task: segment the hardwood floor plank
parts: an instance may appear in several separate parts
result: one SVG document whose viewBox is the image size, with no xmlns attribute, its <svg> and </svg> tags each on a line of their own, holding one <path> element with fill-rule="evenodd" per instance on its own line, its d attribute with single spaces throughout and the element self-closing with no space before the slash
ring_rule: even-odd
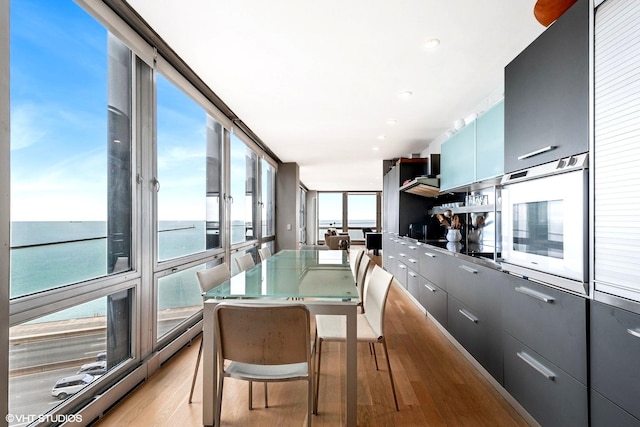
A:
<svg viewBox="0 0 640 427">
<path fill-rule="evenodd" d="M 367 427 L 410 426 L 526 426 L 526 422 L 441 332 L 431 319 L 424 315 L 396 284 L 392 284 L 385 313 L 385 323 L 390 361 L 395 379 L 400 411 L 395 410 L 384 353 L 380 344 L 376 346 L 380 370 L 376 371 L 374 360 L 366 345 L 358 344 L 358 425 Z M 187 402 L 199 341 L 196 340 L 192 345 L 183 349 L 150 378 L 101 419 L 97 424 L 101 427 L 122 426 L 200 426 L 202 406 L 202 367 L 199 373 L 192 405 Z M 248 411 L 247 382 L 229 379 L 225 383 L 221 426 L 303 426 L 306 422 L 306 387 L 304 382 L 269 384 L 269 408 L 264 408 L 263 387 L 257 383 L 254 387 L 254 410 Z M 319 415 L 312 417 L 313 426 L 330 427 L 345 425 L 344 390 L 345 386 L 344 365 L 346 345 L 327 341 L 323 346 L 321 379 L 319 401 Z M 378 257 L 372 257 L 379 265 L 382 258 Z M 352 247 L 351 254 L 355 255 L 357 247 Z"/>
</svg>

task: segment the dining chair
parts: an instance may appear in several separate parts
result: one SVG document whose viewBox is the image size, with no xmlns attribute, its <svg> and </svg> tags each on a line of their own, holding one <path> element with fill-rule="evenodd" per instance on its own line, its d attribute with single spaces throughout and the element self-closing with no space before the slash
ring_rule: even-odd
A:
<svg viewBox="0 0 640 427">
<path fill-rule="evenodd" d="M 371 258 L 367 255 L 363 253 L 357 272 L 355 280 L 356 280 L 356 284 L 359 294 L 359 300 L 358 305 L 363 313 L 365 309 L 364 304 L 364 300 L 366 297 L 364 290 L 365 290 L 365 284 L 369 270 L 370 266 L 372 262 Z"/>
<path fill-rule="evenodd" d="M 258 249 L 258 252 L 261 262 L 265 261 L 265 260 L 271 256 L 271 252 L 269 248 L 266 246 Z"/>
<path fill-rule="evenodd" d="M 201 293 L 205 293 L 216 286 L 230 279 L 230 271 L 227 263 L 223 262 L 215 267 L 203 270 L 197 271 L 196 274 L 200 287 Z M 203 351 L 202 344 L 203 340 L 201 340 L 193 376 L 191 388 L 189 396 L 189 403 L 191 403 L 195 385 L 198 370 Z"/>
<path fill-rule="evenodd" d="M 355 256 L 351 265 L 352 271 L 355 280 L 357 278 L 357 274 L 359 265 L 365 252 L 365 250 L 363 249 L 359 249 L 355 255 Z"/>
<path fill-rule="evenodd" d="M 224 378 L 229 377 L 249 381 L 249 409 L 252 409 L 251 382 L 276 382 L 300 380 L 307 381 L 307 426 L 311 426 L 311 416 L 313 412 L 313 376 L 312 349 L 310 338 L 310 316 L 308 308 L 301 304 L 259 304 L 222 302 L 214 310 L 215 334 L 219 375 L 217 403 L 215 414 L 215 425 L 220 426 Z"/>
<path fill-rule="evenodd" d="M 251 253 L 247 253 L 245 254 L 240 256 L 236 258 L 235 259 L 236 265 L 240 273 L 254 266 L 255 262 Z"/>
<path fill-rule="evenodd" d="M 369 343 L 372 347 L 376 343 L 382 344 L 387 362 L 387 366 L 396 409 L 399 410 L 395 387 L 384 332 L 384 314 L 389 288 L 393 279 L 392 275 L 376 265 L 371 272 L 366 288 L 366 294 L 364 302 L 365 309 L 363 314 L 357 314 L 357 341 Z M 315 397 L 316 411 L 317 414 L 322 345 L 324 341 L 331 341 L 346 342 L 346 321 L 345 316 L 333 315 L 316 315 L 316 323 L 317 373 Z M 378 369 L 377 354 L 373 351 L 377 371 Z"/>
</svg>

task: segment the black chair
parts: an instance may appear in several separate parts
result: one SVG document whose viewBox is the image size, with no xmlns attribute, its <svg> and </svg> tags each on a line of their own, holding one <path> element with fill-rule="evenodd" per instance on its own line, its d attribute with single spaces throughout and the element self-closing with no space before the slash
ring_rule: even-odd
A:
<svg viewBox="0 0 640 427">
<path fill-rule="evenodd" d="M 374 251 L 374 255 L 378 256 L 379 252 L 382 248 L 382 233 L 373 232 L 372 228 L 362 228 L 363 234 L 365 238 L 365 246 L 367 251 L 372 250 Z"/>
</svg>

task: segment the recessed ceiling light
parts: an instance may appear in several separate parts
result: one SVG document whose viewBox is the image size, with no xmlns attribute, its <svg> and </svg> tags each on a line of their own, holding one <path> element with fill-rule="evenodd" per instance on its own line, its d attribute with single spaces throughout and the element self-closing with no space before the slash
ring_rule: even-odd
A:
<svg viewBox="0 0 640 427">
<path fill-rule="evenodd" d="M 395 119 L 389 119 L 388 121 L 387 119 L 387 124 L 391 126 L 393 126 L 397 124 L 399 122 Z"/>
<path fill-rule="evenodd" d="M 377 147 L 373 147 L 372 150 L 375 151 L 379 151 L 379 148 Z"/>
<path fill-rule="evenodd" d="M 398 96 L 402 99 L 406 99 L 410 98 L 413 94 L 411 91 L 405 90 L 407 91 L 403 91 L 399 92 Z"/>
<path fill-rule="evenodd" d="M 426 41 L 424 47 L 427 49 L 431 49 L 435 48 L 440 44 L 440 40 L 436 38 L 433 38 Z"/>
<path fill-rule="evenodd" d="M 380 140 L 385 140 L 386 138 L 386 136 L 384 135 L 380 135 L 376 138 Z"/>
</svg>

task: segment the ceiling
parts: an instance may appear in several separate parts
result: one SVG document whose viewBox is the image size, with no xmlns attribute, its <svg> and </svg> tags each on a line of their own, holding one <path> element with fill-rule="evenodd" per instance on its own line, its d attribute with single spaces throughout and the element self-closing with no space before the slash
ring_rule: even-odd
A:
<svg viewBox="0 0 640 427">
<path fill-rule="evenodd" d="M 435 141 L 429 151 L 440 152 L 438 147 L 455 120 L 469 117 L 486 109 L 503 97 L 503 68 L 545 29 L 533 15 L 535 0 L 346 0 L 276 0 L 268 2 L 261 0 L 127 0 L 130 4 L 187 64 L 282 161 L 299 163 L 301 182 L 311 190 L 330 191 L 336 190 L 369 191 L 382 189 L 382 160 L 424 152 Z M 424 44 L 434 37 L 442 42 L 434 49 L 427 49 Z M 413 94 L 406 99 L 398 95 L 408 90 Z"/>
</svg>

